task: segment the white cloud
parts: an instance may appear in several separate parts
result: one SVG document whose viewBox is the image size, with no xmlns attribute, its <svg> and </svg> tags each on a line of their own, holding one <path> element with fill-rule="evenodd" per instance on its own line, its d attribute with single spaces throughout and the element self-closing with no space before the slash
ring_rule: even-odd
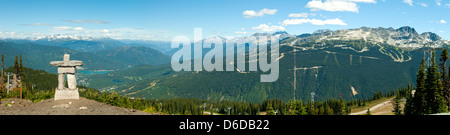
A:
<svg viewBox="0 0 450 135">
<path fill-rule="evenodd" d="M 428 5 L 424 3 L 417 3 L 420 5 L 424 7 L 428 7 Z"/>
<path fill-rule="evenodd" d="M 413 6 L 413 1 L 411 0 L 403 0 L 403 3 L 410 4 L 408 5 Z"/>
<path fill-rule="evenodd" d="M 359 8 L 357 4 L 355 3 L 376 3 L 376 1 L 374 0 L 324 0 L 326 1 L 318 0 L 312 0 L 307 3 L 306 8 L 311 8 L 312 11 L 320 11 L 318 10 L 330 11 L 334 12 L 338 11 L 357 12 L 355 13 L 359 12 Z"/>
<path fill-rule="evenodd" d="M 284 30 L 286 29 L 282 26 L 276 26 L 272 25 L 260 24 L 259 26 L 255 27 L 252 28 L 252 29 L 261 31 L 266 32 L 272 32 L 280 30 Z"/>
<path fill-rule="evenodd" d="M 305 18 L 309 16 L 315 16 L 315 14 L 301 13 L 292 13 L 288 15 L 288 17 L 297 18 L 301 18 L 299 17 L 304 18 Z"/>
<path fill-rule="evenodd" d="M 274 15 L 277 11 L 277 9 L 267 9 L 265 8 L 257 12 L 253 10 L 247 10 L 242 13 L 244 16 L 246 18 L 261 17 L 265 15 L 265 14 L 270 15 Z"/>
<path fill-rule="evenodd" d="M 172 39 L 167 34 L 171 33 L 169 31 L 157 30 L 150 30 L 139 28 L 124 27 L 122 28 L 101 29 L 86 29 L 81 32 L 85 33 L 83 35 L 91 37 L 109 37 L 115 39 L 126 39 L 151 40 L 156 40 L 169 41 Z"/>
<path fill-rule="evenodd" d="M 282 23 L 283 26 L 292 25 L 296 25 L 301 24 L 310 23 L 314 25 L 347 25 L 344 21 L 338 18 L 334 19 L 321 20 L 315 19 L 292 19 L 284 20 Z"/>
<path fill-rule="evenodd" d="M 52 24 L 42 23 L 34 23 L 32 24 L 22 24 L 20 25 L 29 26 L 52 26 Z"/>
<path fill-rule="evenodd" d="M 21 32 L 16 32 L 4 31 L 0 31 L 0 38 L 4 38 L 3 39 L 7 38 L 20 39 L 24 39 L 30 37 L 42 36 L 46 35 L 46 34 L 38 32 L 25 32 L 27 33 Z"/>
<path fill-rule="evenodd" d="M 107 29 L 104 29 L 99 32 L 108 33 L 111 32 Z"/>
<path fill-rule="evenodd" d="M 76 30 L 82 30 L 85 28 L 79 27 L 73 27 L 63 26 L 59 26 L 57 27 L 53 27 L 52 30 L 67 30 L 71 31 Z"/>
<path fill-rule="evenodd" d="M 62 20 L 66 22 L 79 23 L 91 23 L 104 24 L 108 24 L 109 22 L 98 20 Z"/>
<path fill-rule="evenodd" d="M 148 30 L 140 28 L 130 28 L 124 27 L 120 28 L 100 29 L 92 29 L 81 27 L 60 26 L 50 27 L 47 32 L 20 32 L 0 31 L 0 39 L 4 38 L 23 39 L 28 38 L 43 37 L 49 35 L 59 34 L 66 35 L 78 36 L 82 37 L 103 38 L 108 37 L 114 39 L 123 39 L 140 40 L 171 41 L 172 38 L 169 31 L 161 30 Z"/>
<path fill-rule="evenodd" d="M 15 36 L 16 34 L 16 32 L 0 32 L 0 37 L 5 38 L 10 38 Z"/>
<path fill-rule="evenodd" d="M 441 0 L 436 0 L 436 5 L 441 6 L 442 5 Z"/>
<path fill-rule="evenodd" d="M 439 23 L 444 24 L 448 23 L 444 20 L 440 20 Z"/>
<path fill-rule="evenodd" d="M 240 34 L 244 35 L 248 34 L 248 32 L 242 31 L 236 31 L 235 34 Z"/>
</svg>

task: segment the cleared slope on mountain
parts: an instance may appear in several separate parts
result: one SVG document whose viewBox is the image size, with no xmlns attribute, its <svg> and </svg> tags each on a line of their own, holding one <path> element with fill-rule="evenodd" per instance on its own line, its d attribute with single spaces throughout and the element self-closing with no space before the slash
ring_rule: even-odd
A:
<svg viewBox="0 0 450 135">
<path fill-rule="evenodd" d="M 446 44 L 448 44 L 448 41 L 441 38 L 435 33 L 427 32 L 420 34 L 413 28 L 408 26 L 404 26 L 397 29 L 391 28 L 371 28 L 365 27 L 354 29 L 347 29 L 332 31 L 326 31 L 316 32 L 310 35 L 305 35 L 296 37 L 308 42 L 332 41 L 335 40 L 362 40 L 375 44 L 387 44 L 396 47 L 414 49 L 422 48 L 426 44 L 434 48 L 438 47 L 442 47 Z"/>
<path fill-rule="evenodd" d="M 296 99 L 311 100 L 310 93 L 315 91 L 317 100 L 324 100 L 330 98 L 337 98 L 342 94 L 344 98 L 348 99 L 370 97 L 375 92 L 384 92 L 404 86 L 409 82 L 414 84 L 414 78 L 420 59 L 424 57 L 421 48 L 426 47 L 448 47 L 447 42 L 434 33 L 427 32 L 419 34 L 412 27 L 402 27 L 398 29 L 388 28 L 370 28 L 365 27 L 357 29 L 341 30 L 334 31 L 326 30 L 284 39 L 280 42 L 281 46 L 280 77 L 276 83 L 259 83 L 260 72 L 250 72 L 246 73 L 234 72 L 184 72 L 140 81 L 128 86 L 121 87 L 117 89 L 134 96 L 160 98 L 187 97 L 193 97 L 205 99 L 220 100 L 226 99 L 230 100 L 258 102 L 268 98 L 278 98 L 286 101 L 293 98 L 293 48 L 297 49 L 296 56 L 297 88 Z M 352 88 L 358 93 L 354 96 Z M 272 35 L 265 33 L 258 35 Z"/>
<path fill-rule="evenodd" d="M 286 101 L 293 98 L 293 49 L 296 48 L 301 51 L 296 51 L 297 69 L 297 86 L 296 99 L 310 100 L 310 92 L 316 92 L 316 100 L 325 100 L 329 98 L 338 98 L 342 92 L 343 98 L 350 99 L 368 97 L 372 96 L 373 93 L 382 91 L 386 92 L 399 87 L 407 85 L 408 82 L 412 82 L 418 63 L 416 58 L 422 58 L 422 52 L 418 51 L 407 51 L 387 45 L 372 44 L 360 40 L 358 41 L 339 41 L 319 42 L 290 46 L 285 45 L 281 47 L 280 51 L 284 57 L 280 61 L 280 72 L 279 79 L 273 83 L 261 83 L 259 79 L 261 72 L 250 72 L 244 73 L 236 72 L 182 72 L 140 81 L 133 84 L 116 89 L 130 95 L 148 98 L 164 98 L 187 97 L 215 100 L 221 100 L 225 99 L 237 101 L 242 101 L 259 102 L 269 98 L 278 98 Z M 393 60 L 391 55 L 396 57 L 410 57 L 411 60 L 400 62 Z M 351 87 L 355 88 L 358 94 L 354 96 Z M 323 46 L 319 46 L 319 44 L 327 44 Z M 383 48 L 384 52 L 379 50 Z"/>
<path fill-rule="evenodd" d="M 114 71 L 104 74 L 99 74 L 87 76 L 87 82 L 89 82 L 89 87 L 95 88 L 98 89 L 113 89 L 117 88 L 121 86 L 129 86 L 137 82 L 151 78 L 167 75 L 175 73 L 172 69 L 171 70 L 170 64 L 164 64 L 162 65 L 143 65 L 118 71 Z"/>
</svg>

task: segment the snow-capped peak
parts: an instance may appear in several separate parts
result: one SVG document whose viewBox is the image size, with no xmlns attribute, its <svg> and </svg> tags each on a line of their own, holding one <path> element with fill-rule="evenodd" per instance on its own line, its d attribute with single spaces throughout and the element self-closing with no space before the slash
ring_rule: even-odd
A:
<svg viewBox="0 0 450 135">
<path fill-rule="evenodd" d="M 85 37 L 74 35 L 58 34 L 53 34 L 51 35 L 42 36 L 38 37 L 30 38 L 27 39 L 35 41 L 38 40 L 53 41 L 58 40 L 85 40 L 90 41 L 94 39 L 90 37 Z"/>
<path fill-rule="evenodd" d="M 325 30 L 316 31 L 315 34 L 311 35 L 303 36 L 303 38 L 307 37 L 311 37 L 310 40 L 318 41 L 329 40 L 363 40 L 367 42 L 376 43 L 374 44 L 385 43 L 397 47 L 406 48 L 410 48 L 415 49 L 424 47 L 425 44 L 429 45 L 433 47 L 439 47 L 443 45 L 445 41 L 435 33 L 427 32 L 420 34 L 413 28 L 408 26 L 404 26 L 397 29 L 389 28 L 371 28 L 365 27 L 354 29 L 346 29 L 333 31 Z"/>
</svg>

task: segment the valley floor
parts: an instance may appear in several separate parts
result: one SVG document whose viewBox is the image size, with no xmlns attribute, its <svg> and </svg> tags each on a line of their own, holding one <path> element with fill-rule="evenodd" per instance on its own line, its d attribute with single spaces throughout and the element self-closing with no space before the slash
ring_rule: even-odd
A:
<svg viewBox="0 0 450 135">
<path fill-rule="evenodd" d="M 0 115 L 152 115 L 152 114 L 145 112 L 137 110 L 118 107 L 112 106 L 107 104 L 96 102 L 96 101 L 80 97 L 80 100 L 62 100 L 54 101 L 54 99 L 49 99 L 34 103 L 28 100 L 23 99 L 21 102 L 18 98 L 6 99 L 2 99 L 0 105 Z"/>
</svg>

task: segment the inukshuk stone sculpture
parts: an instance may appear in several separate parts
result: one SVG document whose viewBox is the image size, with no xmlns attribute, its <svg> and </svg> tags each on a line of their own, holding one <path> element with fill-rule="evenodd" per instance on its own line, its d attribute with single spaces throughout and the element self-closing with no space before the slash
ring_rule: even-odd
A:
<svg viewBox="0 0 450 135">
<path fill-rule="evenodd" d="M 84 65 L 82 61 L 74 60 L 70 60 L 70 55 L 68 54 L 64 54 L 64 58 L 63 61 L 51 61 L 50 64 L 52 66 L 57 66 L 58 68 L 58 86 L 55 90 L 55 93 L 54 100 L 75 99 L 79 99 L 79 96 L 78 89 L 76 86 L 77 84 L 75 74 L 75 67 Z M 68 88 L 65 87 L 65 75 L 67 75 L 67 78 Z"/>
</svg>

